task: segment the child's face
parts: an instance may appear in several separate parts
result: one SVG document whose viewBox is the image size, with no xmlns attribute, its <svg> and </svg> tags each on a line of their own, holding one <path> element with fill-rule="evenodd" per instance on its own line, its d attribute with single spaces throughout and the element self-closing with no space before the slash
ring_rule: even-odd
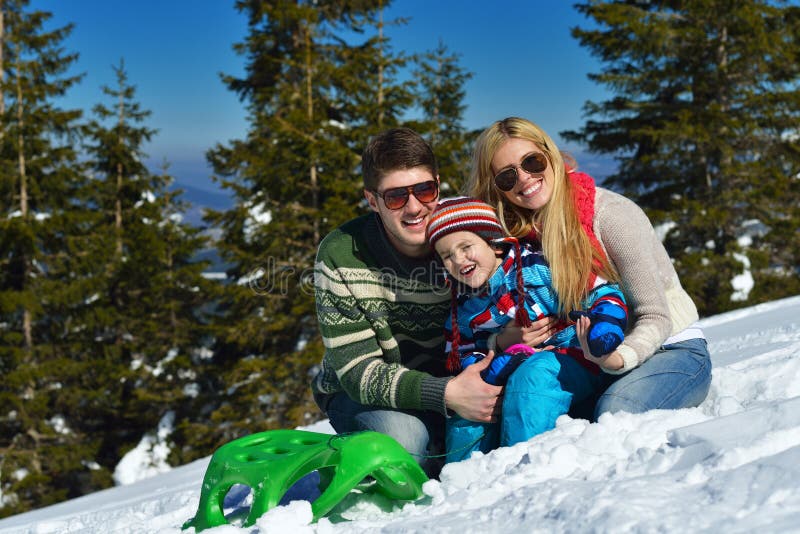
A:
<svg viewBox="0 0 800 534">
<path fill-rule="evenodd" d="M 447 235 L 438 240 L 435 245 L 435 250 L 440 256 L 446 269 L 456 280 L 473 288 L 479 288 L 487 281 L 500 265 L 499 252 L 495 251 L 483 238 L 471 232 L 459 231 Z"/>
</svg>

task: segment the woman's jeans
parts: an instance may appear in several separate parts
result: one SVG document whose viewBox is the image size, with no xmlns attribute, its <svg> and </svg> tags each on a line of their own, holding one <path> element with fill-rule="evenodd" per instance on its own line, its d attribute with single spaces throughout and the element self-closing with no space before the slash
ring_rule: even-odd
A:
<svg viewBox="0 0 800 534">
<path fill-rule="evenodd" d="M 376 431 L 390 436 L 400 443 L 417 461 L 429 477 L 437 477 L 444 461 L 442 454 L 444 447 L 444 416 L 431 411 L 399 410 L 390 408 L 367 406 L 354 401 L 345 393 L 338 393 L 329 401 L 326 411 L 330 422 L 337 433 L 347 433 L 367 430 Z"/>
<path fill-rule="evenodd" d="M 712 364 L 705 339 L 696 338 L 669 345 L 664 345 L 650 358 L 641 365 L 622 375 L 605 375 L 611 382 L 604 390 L 594 409 L 594 420 L 604 413 L 623 411 L 631 413 L 639 413 L 654 409 L 677 409 L 697 406 L 704 401 L 710 388 Z"/>
<path fill-rule="evenodd" d="M 518 367 L 510 377 L 505 390 L 501 421 L 496 424 L 477 423 L 454 417 L 447 420 L 447 462 L 468 458 L 475 449 L 486 453 L 500 446 L 506 446 L 521 442 L 554 428 L 556 419 L 568 411 L 572 416 L 576 408 L 582 406 L 594 409 L 584 412 L 595 421 L 602 413 L 622 411 L 639 413 L 654 409 L 677 409 L 699 405 L 706 397 L 711 382 L 711 363 L 705 339 L 693 339 L 664 346 L 640 366 L 622 375 L 596 374 L 569 356 L 546 351 L 536 353 Z"/>
</svg>

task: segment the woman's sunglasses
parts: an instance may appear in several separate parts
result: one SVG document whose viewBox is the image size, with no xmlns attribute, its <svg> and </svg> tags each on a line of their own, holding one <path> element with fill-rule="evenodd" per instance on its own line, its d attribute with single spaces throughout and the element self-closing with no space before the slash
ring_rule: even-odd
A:
<svg viewBox="0 0 800 534">
<path fill-rule="evenodd" d="M 497 188 L 504 192 L 511 191 L 515 185 L 518 179 L 518 173 L 517 168 L 520 168 L 528 173 L 541 173 L 547 168 L 548 162 L 546 156 L 542 153 L 532 153 L 524 158 L 519 165 L 504 170 L 494 176 L 494 181 Z"/>
<path fill-rule="evenodd" d="M 437 199 L 439 191 L 437 181 L 432 180 L 412 185 L 388 189 L 383 192 L 373 191 L 375 195 L 382 198 L 386 206 L 390 210 L 395 210 L 403 208 L 407 203 L 412 193 L 420 202 L 425 203 L 431 202 Z"/>
</svg>

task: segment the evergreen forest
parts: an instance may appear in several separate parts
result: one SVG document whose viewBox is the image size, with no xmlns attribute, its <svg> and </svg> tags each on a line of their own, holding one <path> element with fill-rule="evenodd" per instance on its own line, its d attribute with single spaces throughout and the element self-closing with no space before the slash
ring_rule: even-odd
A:
<svg viewBox="0 0 800 534">
<path fill-rule="evenodd" d="M 90 109 L 63 109 L 61 98 L 83 80 L 72 72 L 79 53 L 63 46 L 73 27 L 51 28 L 51 13 L 32 9 L 29 0 L 0 0 L 0 518 L 110 487 L 119 460 L 164 421 L 171 423 L 169 464 L 177 466 L 208 455 L 225 442 L 254 432 L 309 424 L 324 417 L 311 398 L 309 384 L 324 353 L 316 323 L 312 278 L 316 248 L 322 237 L 342 223 L 365 212 L 358 160 L 369 137 L 390 127 L 410 126 L 431 141 L 440 165 L 443 193 L 456 194 L 469 172 L 472 141 L 483 127 L 471 130 L 464 125 L 465 85 L 472 74 L 459 64 L 459 54 L 442 41 L 423 55 L 395 50 L 384 29 L 413 22 L 384 19 L 388 0 L 235 0 L 230 6 L 247 17 L 247 34 L 233 46 L 244 64 L 243 75 L 222 74 L 220 82 L 241 99 L 249 126 L 242 138 L 218 143 L 205 154 L 218 184 L 236 199 L 230 210 L 206 210 L 203 226 L 190 225 L 181 217 L 189 207 L 168 168 L 148 169 L 144 147 L 156 135 L 146 103 L 140 102 L 123 60 L 109 70 L 102 98 Z M 603 71 L 586 74 L 613 95 L 608 101 L 586 102 L 582 129 L 552 133 L 616 159 L 616 170 L 602 185 L 631 197 L 643 207 L 662 236 L 683 283 L 705 316 L 800 293 L 800 8 L 793 2 L 757 0 L 592 1 L 574 5 L 593 24 L 572 29 L 572 35 L 599 60 Z M 214 247 L 227 268 L 223 280 L 203 276 L 209 266 L 198 253 Z M 736 281 L 748 276 L 752 290 L 743 293 Z"/>
</svg>

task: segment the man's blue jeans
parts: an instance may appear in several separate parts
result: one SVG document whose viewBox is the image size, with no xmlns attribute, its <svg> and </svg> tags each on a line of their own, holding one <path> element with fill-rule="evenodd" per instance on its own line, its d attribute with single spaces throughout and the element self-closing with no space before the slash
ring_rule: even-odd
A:
<svg viewBox="0 0 800 534">
<path fill-rule="evenodd" d="M 330 422 L 337 433 L 344 433 L 368 430 L 376 431 L 390 436 L 400 443 L 415 459 L 430 477 L 437 477 L 445 459 L 441 455 L 444 448 L 444 416 L 431 411 L 401 410 L 382 407 L 367 406 L 354 401 L 346 393 L 337 393 L 327 405 L 327 414 Z"/>
</svg>

